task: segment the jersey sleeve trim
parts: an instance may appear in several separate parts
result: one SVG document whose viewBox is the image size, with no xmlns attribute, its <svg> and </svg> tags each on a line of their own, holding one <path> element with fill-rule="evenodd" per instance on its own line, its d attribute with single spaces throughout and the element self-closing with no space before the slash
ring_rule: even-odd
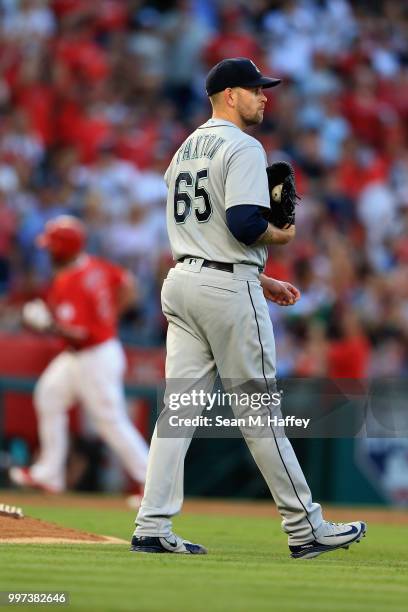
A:
<svg viewBox="0 0 408 612">
<path fill-rule="evenodd" d="M 251 201 L 247 199 L 244 201 L 245 200 L 240 201 L 236 201 L 232 202 L 225 207 L 226 209 L 227 210 L 231 208 L 236 206 L 249 205 L 259 206 L 263 208 L 269 209 L 271 204 L 267 204 L 263 201 L 257 201 L 253 200 Z"/>
</svg>

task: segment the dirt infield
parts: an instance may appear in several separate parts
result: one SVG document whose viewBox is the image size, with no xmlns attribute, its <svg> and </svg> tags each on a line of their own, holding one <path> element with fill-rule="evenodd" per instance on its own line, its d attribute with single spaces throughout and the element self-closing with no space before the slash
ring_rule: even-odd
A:
<svg viewBox="0 0 408 612">
<path fill-rule="evenodd" d="M 24 507 L 24 505 L 95 509 L 102 510 L 110 510 L 135 511 L 127 505 L 125 496 L 117 496 L 68 493 L 55 495 L 41 493 L 0 490 L 0 502 Z M 275 505 L 272 501 L 236 501 L 213 499 L 186 499 L 183 508 L 183 513 L 256 517 L 277 517 L 278 515 Z M 324 504 L 324 515 L 329 520 L 338 520 L 345 521 L 358 518 L 360 516 L 373 523 L 380 523 L 408 525 L 408 509 L 395 509 L 378 506 L 332 506 Z"/>
<path fill-rule="evenodd" d="M 46 544 L 51 543 L 84 543 L 88 544 L 101 543 L 122 543 L 125 541 L 114 538 L 89 533 L 65 527 L 28 516 L 18 519 L 10 517 L 0 516 L 0 543 L 42 543 Z"/>
</svg>

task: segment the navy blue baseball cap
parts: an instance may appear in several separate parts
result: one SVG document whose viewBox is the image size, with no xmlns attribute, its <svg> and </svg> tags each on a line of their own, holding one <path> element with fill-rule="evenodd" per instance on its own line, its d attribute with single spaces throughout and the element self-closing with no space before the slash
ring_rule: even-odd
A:
<svg viewBox="0 0 408 612">
<path fill-rule="evenodd" d="M 223 90 L 229 87 L 257 87 L 268 88 L 273 87 L 281 83 L 280 79 L 263 76 L 257 67 L 250 59 L 242 57 L 223 59 L 209 71 L 206 80 L 206 87 L 207 95 L 210 96 Z"/>
</svg>

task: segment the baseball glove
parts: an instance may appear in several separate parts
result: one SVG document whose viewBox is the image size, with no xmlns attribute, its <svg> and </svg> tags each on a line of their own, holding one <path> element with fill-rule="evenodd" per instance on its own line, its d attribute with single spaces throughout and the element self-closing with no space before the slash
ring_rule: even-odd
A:
<svg viewBox="0 0 408 612">
<path fill-rule="evenodd" d="M 295 223 L 295 207 L 299 198 L 296 192 L 294 171 L 292 167 L 288 162 L 280 161 L 272 164 L 266 168 L 270 197 L 270 209 L 265 209 L 264 214 L 265 218 L 276 227 L 284 229 Z"/>
</svg>

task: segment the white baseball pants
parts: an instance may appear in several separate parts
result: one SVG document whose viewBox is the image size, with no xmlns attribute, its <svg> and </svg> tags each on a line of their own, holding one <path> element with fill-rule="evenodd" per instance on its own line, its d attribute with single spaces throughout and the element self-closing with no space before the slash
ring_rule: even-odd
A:
<svg viewBox="0 0 408 612">
<path fill-rule="evenodd" d="M 47 485 L 58 490 L 65 489 L 65 468 L 68 446 L 67 411 L 74 402 L 79 401 L 91 417 L 101 438 L 115 451 L 132 478 L 141 483 L 145 482 L 148 448 L 143 437 L 133 425 L 128 417 L 123 389 L 123 380 L 126 364 L 124 352 L 118 339 L 112 339 L 93 347 L 76 352 L 66 351 L 59 354 L 47 367 L 39 379 L 34 392 L 34 403 L 37 415 L 40 443 L 40 452 L 38 461 L 29 468 L 34 478 Z"/>
<path fill-rule="evenodd" d="M 234 266 L 234 273 L 202 267 L 203 259 L 190 259 L 176 265 L 165 280 L 162 292 L 162 307 L 168 322 L 166 372 L 167 388 L 171 380 L 185 380 L 187 392 L 193 380 L 210 392 L 218 370 L 222 380 L 239 379 L 243 381 L 275 379 L 275 346 L 272 326 L 267 305 L 259 280 L 259 270 L 255 267 L 242 264 Z M 272 430 L 267 436 L 257 437 L 245 434 L 246 442 L 271 491 L 283 520 L 282 525 L 292 545 L 310 541 L 323 520 L 320 505 L 313 502 L 309 488 L 289 440 L 280 431 L 277 436 Z M 184 459 L 191 440 L 190 436 L 182 437 L 158 437 L 157 423 L 150 449 L 144 498 L 136 520 L 136 536 L 168 536 L 172 530 L 171 518 L 182 510 Z M 160 419 L 167 416 L 169 408 L 167 401 Z M 196 416 L 198 409 L 191 408 L 191 416 Z"/>
</svg>

